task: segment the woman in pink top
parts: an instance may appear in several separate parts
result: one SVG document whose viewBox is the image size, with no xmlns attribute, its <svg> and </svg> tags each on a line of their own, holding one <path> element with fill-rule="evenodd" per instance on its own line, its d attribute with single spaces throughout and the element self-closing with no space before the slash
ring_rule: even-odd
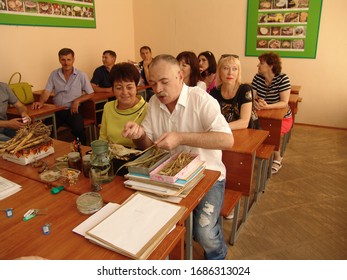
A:
<svg viewBox="0 0 347 280">
<path fill-rule="evenodd" d="M 207 89 L 205 90 L 209 93 L 211 89 L 215 87 L 216 79 L 216 71 L 217 65 L 216 60 L 212 52 L 208 51 L 203 51 L 205 52 L 200 53 L 198 57 L 199 61 L 199 67 L 201 75 L 203 80 L 206 84 Z"/>
</svg>

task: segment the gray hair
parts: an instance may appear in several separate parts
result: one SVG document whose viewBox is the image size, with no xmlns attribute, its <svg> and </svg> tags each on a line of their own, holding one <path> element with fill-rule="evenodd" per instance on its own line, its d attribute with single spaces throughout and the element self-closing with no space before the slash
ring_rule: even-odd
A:
<svg viewBox="0 0 347 280">
<path fill-rule="evenodd" d="M 158 62 L 163 61 L 168 62 L 170 64 L 177 66 L 179 69 L 179 63 L 175 57 L 171 55 L 167 54 L 163 54 L 156 56 L 152 61 L 150 65 L 150 67 L 151 67 L 157 64 Z"/>
</svg>

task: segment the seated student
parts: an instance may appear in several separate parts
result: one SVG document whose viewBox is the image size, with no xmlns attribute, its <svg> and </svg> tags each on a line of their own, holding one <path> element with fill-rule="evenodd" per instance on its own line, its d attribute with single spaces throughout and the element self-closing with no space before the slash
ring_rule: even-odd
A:
<svg viewBox="0 0 347 280">
<path fill-rule="evenodd" d="M 200 70 L 202 79 L 205 83 L 207 88 L 206 91 L 209 93 L 215 85 L 216 81 L 216 60 L 212 52 L 208 51 L 204 51 L 198 55 L 199 65 Z"/>
<path fill-rule="evenodd" d="M 112 85 L 109 79 L 109 74 L 113 66 L 115 65 L 117 56 L 115 52 L 111 50 L 106 50 L 103 52 L 102 59 L 103 65 L 96 68 L 93 74 L 93 76 L 91 80 L 91 84 L 94 91 L 95 92 L 112 92 Z"/>
<path fill-rule="evenodd" d="M 14 137 L 16 133 L 16 130 L 23 128 L 27 125 L 31 123 L 31 119 L 28 115 L 26 111 L 26 107 L 21 103 L 13 92 L 7 84 L 0 82 L 0 141 L 7 141 Z M 21 115 L 21 118 L 14 118 L 10 120 L 7 119 L 7 110 L 9 104 L 14 106 L 18 111 Z"/>
<path fill-rule="evenodd" d="M 112 143 L 120 144 L 127 147 L 135 147 L 132 140 L 129 139 L 122 136 L 122 132 L 125 124 L 129 121 L 133 121 L 139 124 L 141 123 L 145 116 L 147 111 L 147 104 L 143 97 L 137 94 L 137 87 L 140 77 L 138 69 L 132 63 L 117 63 L 111 71 L 110 76 L 113 86 L 113 91 L 116 99 L 105 104 L 103 114 L 99 139 L 108 141 Z"/>
<path fill-rule="evenodd" d="M 188 51 L 184 51 L 177 55 L 176 59 L 178 60 L 179 64 L 184 76 L 184 83 L 189 86 L 193 87 L 194 86 L 198 86 L 205 90 L 206 90 L 206 86 L 205 82 L 201 81 L 201 77 L 199 67 L 199 62 L 197 56 L 192 52 Z"/>
<path fill-rule="evenodd" d="M 149 66 L 153 59 L 152 54 L 151 48 L 148 46 L 142 46 L 140 49 L 140 55 L 142 59 L 142 61 L 138 64 L 140 69 L 141 75 L 141 77 L 143 81 L 145 86 L 149 86 L 148 80 L 149 74 Z M 152 88 L 146 88 L 146 101 L 148 102 L 150 98 L 154 95 Z"/>
<path fill-rule="evenodd" d="M 290 81 L 287 75 L 281 72 L 282 69 L 281 60 L 278 54 L 271 52 L 262 54 L 258 57 L 259 61 L 258 66 L 258 73 L 253 77 L 252 85 L 255 95 L 254 94 L 255 102 L 255 107 L 257 110 L 261 110 L 281 108 L 288 108 L 287 112 L 282 122 L 281 135 L 283 135 L 291 129 L 293 122 L 292 113 L 290 107 L 288 104 L 290 95 L 291 87 Z M 272 169 L 273 174 L 277 173 L 282 166 L 282 158 L 279 151 L 275 151 Z"/>
<path fill-rule="evenodd" d="M 90 94 L 93 93 L 93 89 L 86 74 L 86 73 L 80 71 L 73 66 L 75 59 L 73 50 L 68 48 L 63 48 L 58 52 L 59 61 L 62 67 L 55 70 L 51 73 L 44 91 L 41 95 L 39 101 L 33 103 L 32 108 L 37 109 L 42 108 L 52 92 L 54 92 L 53 101 L 55 105 L 65 106 L 66 110 L 55 112 L 57 128 L 65 122 L 72 130 L 72 134 L 81 141 L 82 145 L 86 145 L 86 136 L 85 134 L 83 117 L 79 110 L 79 105 L 85 101 L 91 98 Z"/>
<path fill-rule="evenodd" d="M 233 130 L 248 128 L 258 128 L 258 119 L 255 111 L 253 107 L 253 97 L 251 85 L 241 83 L 241 64 L 238 56 L 226 54 L 221 56 L 220 60 L 218 61 L 216 79 L 216 87 L 213 88 L 210 93 L 214 98 L 216 98 L 220 105 L 222 113 L 229 124 L 230 128 Z"/>
<path fill-rule="evenodd" d="M 220 211 L 222 206 L 225 186 L 225 167 L 222 161 L 222 150 L 232 147 L 234 140 L 233 136 L 227 123 L 221 114 L 217 101 L 207 94 L 199 87 L 189 87 L 183 83 L 183 75 L 177 60 L 170 55 L 160 55 L 155 57 L 149 68 L 149 81 L 156 95 L 150 100 L 147 114 L 141 125 L 130 121 L 124 126 L 123 136 L 130 138 L 141 148 L 146 149 L 154 144 L 159 148 L 172 151 L 172 153 L 186 151 L 199 154 L 201 159 L 206 162 L 206 168 L 220 171 L 221 175 L 209 191 L 205 195 L 193 212 L 193 233 L 195 240 L 204 248 L 204 254 L 207 259 L 225 259 L 227 252 L 227 248 L 220 225 Z"/>
</svg>

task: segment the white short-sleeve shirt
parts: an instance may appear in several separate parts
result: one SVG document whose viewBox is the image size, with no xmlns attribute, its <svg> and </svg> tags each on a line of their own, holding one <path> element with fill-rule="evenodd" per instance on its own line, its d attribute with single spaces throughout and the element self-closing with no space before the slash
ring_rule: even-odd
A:
<svg viewBox="0 0 347 280">
<path fill-rule="evenodd" d="M 165 105 L 160 102 L 158 98 L 154 97 L 149 101 L 147 114 L 142 124 L 147 135 L 153 142 L 165 132 L 206 132 L 210 131 L 217 132 L 222 132 L 232 134 L 229 126 L 224 117 L 221 113 L 219 104 L 216 100 L 199 87 L 189 87 L 184 84 L 181 91 L 178 101 L 174 110 L 171 114 Z M 184 151 L 188 151 L 199 154 L 200 158 L 206 162 L 206 168 L 222 172 L 219 180 L 224 179 L 226 170 L 222 160 L 222 150 L 217 150 L 207 149 L 185 146 L 178 146 L 172 153 Z"/>
</svg>

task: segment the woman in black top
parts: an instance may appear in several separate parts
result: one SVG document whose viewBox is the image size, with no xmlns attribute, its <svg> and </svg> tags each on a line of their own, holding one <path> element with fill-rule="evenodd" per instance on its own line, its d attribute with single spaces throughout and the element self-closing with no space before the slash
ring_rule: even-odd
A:
<svg viewBox="0 0 347 280">
<path fill-rule="evenodd" d="M 241 65 L 238 56 L 234 55 L 222 55 L 217 66 L 217 74 L 216 87 L 211 90 L 210 94 L 217 99 L 221 107 L 221 111 L 232 130 L 247 128 L 258 128 L 258 122 L 256 114 L 253 108 L 253 101 L 252 88 L 250 85 L 241 83 Z"/>
</svg>

